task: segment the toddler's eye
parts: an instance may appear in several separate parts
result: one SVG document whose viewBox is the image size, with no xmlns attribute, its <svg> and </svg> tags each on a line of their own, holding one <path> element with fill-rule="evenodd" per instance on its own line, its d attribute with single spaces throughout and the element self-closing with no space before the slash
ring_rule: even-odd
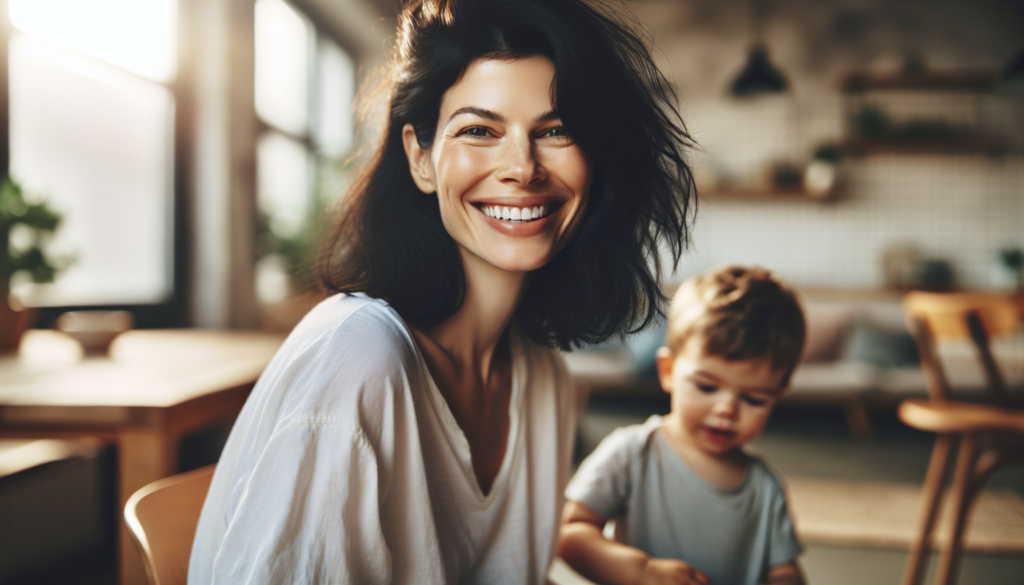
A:
<svg viewBox="0 0 1024 585">
<path fill-rule="evenodd" d="M 762 406 L 768 403 L 767 399 L 765 399 L 746 394 L 741 395 L 741 399 L 745 402 L 753 406 Z"/>
<path fill-rule="evenodd" d="M 696 386 L 698 390 L 704 393 L 712 393 L 717 390 L 717 386 L 713 385 L 714 384 L 697 383 Z"/>
</svg>

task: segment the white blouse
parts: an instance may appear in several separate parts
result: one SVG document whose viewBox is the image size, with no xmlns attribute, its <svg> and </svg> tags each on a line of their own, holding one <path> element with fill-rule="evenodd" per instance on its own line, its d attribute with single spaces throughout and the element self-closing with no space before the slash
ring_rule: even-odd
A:
<svg viewBox="0 0 1024 585">
<path fill-rule="evenodd" d="M 509 433 L 503 462 L 488 494 L 481 493 L 472 465 L 468 443 L 432 379 L 406 324 L 385 302 L 360 296 L 336 295 L 319 304 L 294 330 L 259 380 L 235 424 L 222 455 L 200 518 L 189 567 L 189 584 L 228 583 L 489 583 L 543 583 L 554 549 L 564 490 L 568 477 L 575 423 L 575 404 L 571 380 L 559 355 L 516 334 L 512 336 L 512 384 Z"/>
</svg>

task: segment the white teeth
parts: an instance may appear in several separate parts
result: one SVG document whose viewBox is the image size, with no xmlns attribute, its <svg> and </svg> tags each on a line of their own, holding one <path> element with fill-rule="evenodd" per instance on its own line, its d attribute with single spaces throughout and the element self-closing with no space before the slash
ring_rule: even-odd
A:
<svg viewBox="0 0 1024 585">
<path fill-rule="evenodd" d="M 514 207 L 509 207 L 485 205 L 480 208 L 483 213 L 489 217 L 507 221 L 526 222 L 546 217 L 548 213 L 549 205 L 545 204 L 539 206 L 518 208 Z"/>
</svg>

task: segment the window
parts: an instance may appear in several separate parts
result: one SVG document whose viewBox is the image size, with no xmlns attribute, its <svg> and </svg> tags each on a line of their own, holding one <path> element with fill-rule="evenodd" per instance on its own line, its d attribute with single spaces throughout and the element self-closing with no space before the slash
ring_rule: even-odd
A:
<svg viewBox="0 0 1024 585">
<path fill-rule="evenodd" d="M 175 97 L 170 85 L 176 74 L 176 3 L 172 0 L 121 1 L 85 0 L 10 0 L 8 12 L 13 29 L 8 43 L 11 173 L 27 190 L 44 198 L 63 215 L 63 223 L 48 248 L 75 261 L 50 284 L 37 285 L 16 277 L 13 290 L 27 304 L 39 307 L 106 306 L 132 307 L 170 305 L 181 287 L 175 280 L 174 203 L 174 157 Z"/>
<path fill-rule="evenodd" d="M 264 304 L 279 301 L 302 290 L 302 270 L 312 254 L 311 236 L 319 211 L 343 187 L 342 163 L 351 151 L 353 140 L 352 104 L 355 88 L 355 69 L 351 56 L 332 40 L 315 28 L 309 19 L 283 0 L 257 0 L 255 19 L 255 104 L 257 114 L 263 126 L 257 149 L 257 203 L 264 224 L 261 229 L 261 258 L 257 266 L 257 295 Z"/>
</svg>

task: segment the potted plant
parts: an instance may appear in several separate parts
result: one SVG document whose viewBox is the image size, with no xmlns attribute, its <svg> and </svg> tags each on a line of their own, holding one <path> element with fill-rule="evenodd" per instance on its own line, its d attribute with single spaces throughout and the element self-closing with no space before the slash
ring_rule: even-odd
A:
<svg viewBox="0 0 1024 585">
<path fill-rule="evenodd" d="M 998 258 L 1003 268 L 1009 272 L 1014 280 L 1017 294 L 1024 294 L 1024 248 L 1009 246 L 998 251 Z"/>
<path fill-rule="evenodd" d="M 57 272 L 70 264 L 70 259 L 55 258 L 45 250 L 45 242 L 60 225 L 61 216 L 45 203 L 26 196 L 19 184 L 8 176 L 0 183 L 0 352 L 14 351 L 18 348 L 22 334 L 34 317 L 34 312 L 12 302 L 10 291 L 12 277 L 19 272 L 26 273 L 32 281 L 37 283 L 52 282 Z"/>
</svg>

